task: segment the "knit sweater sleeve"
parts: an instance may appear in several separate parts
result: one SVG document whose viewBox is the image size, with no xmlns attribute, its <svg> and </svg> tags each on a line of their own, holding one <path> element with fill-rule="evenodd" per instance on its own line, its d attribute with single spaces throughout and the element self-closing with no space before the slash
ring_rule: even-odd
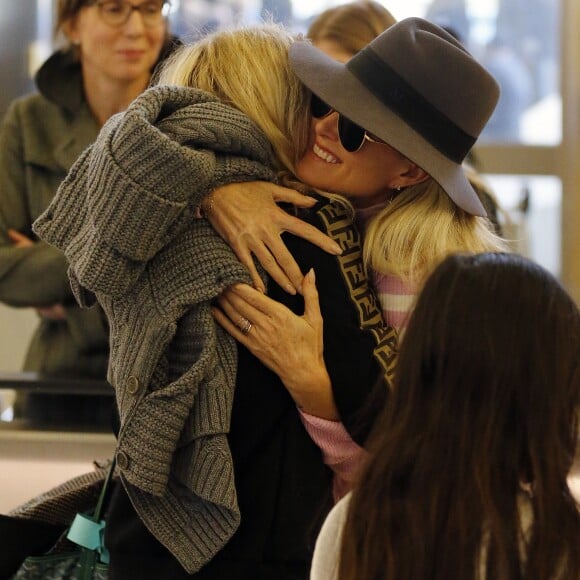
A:
<svg viewBox="0 0 580 580">
<path fill-rule="evenodd" d="M 70 265 L 74 288 L 79 300 L 79 286 L 114 297 L 124 294 L 144 271 L 146 263 L 195 220 L 195 208 L 210 190 L 224 183 L 252 179 L 274 180 L 271 169 L 272 151 L 264 136 L 249 119 L 236 110 L 223 104 L 211 95 L 195 89 L 161 86 L 150 89 L 134 101 L 125 113 L 114 116 L 105 124 L 95 144 L 78 159 L 46 212 L 35 222 L 34 229 L 39 236 L 65 253 Z"/>
</svg>

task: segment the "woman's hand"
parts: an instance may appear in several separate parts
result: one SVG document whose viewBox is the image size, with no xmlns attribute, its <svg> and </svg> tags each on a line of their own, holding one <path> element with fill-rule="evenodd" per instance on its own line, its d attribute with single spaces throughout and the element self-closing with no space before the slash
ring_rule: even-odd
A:
<svg viewBox="0 0 580 580">
<path fill-rule="evenodd" d="M 7 230 L 8 237 L 12 243 L 13 247 L 22 248 L 31 247 L 35 245 L 34 241 L 26 236 L 27 235 L 22 234 L 16 230 L 12 229 Z"/>
<path fill-rule="evenodd" d="M 259 276 L 252 257 L 253 254 L 265 270 L 279 285 L 291 294 L 301 291 L 303 276 L 297 264 L 279 236 L 286 231 L 305 239 L 334 255 L 340 254 L 342 250 L 339 245 L 314 227 L 287 213 L 276 204 L 283 201 L 299 207 L 310 207 L 315 204 L 315 200 L 294 190 L 266 182 L 248 182 L 227 185 L 216 189 L 204 201 L 203 207 L 207 218 L 213 227 L 232 248 L 241 262 L 249 269 L 255 288 L 265 293 L 264 284 Z"/>
<path fill-rule="evenodd" d="M 307 413 L 326 419 L 337 420 L 339 416 L 334 402 L 330 380 L 323 358 L 323 322 L 319 306 L 314 272 L 312 269 L 303 279 L 301 290 L 305 301 L 305 311 L 303 316 L 297 316 L 286 307 L 247 285 L 238 284 L 226 290 L 218 300 L 220 308 L 214 308 L 214 315 L 217 321 L 265 365 L 278 375 L 299 407 Z"/>
<path fill-rule="evenodd" d="M 49 320 L 58 321 L 66 320 L 67 317 L 65 308 L 60 304 L 55 304 L 51 306 L 39 307 L 35 309 L 40 317 L 44 318 Z"/>
</svg>

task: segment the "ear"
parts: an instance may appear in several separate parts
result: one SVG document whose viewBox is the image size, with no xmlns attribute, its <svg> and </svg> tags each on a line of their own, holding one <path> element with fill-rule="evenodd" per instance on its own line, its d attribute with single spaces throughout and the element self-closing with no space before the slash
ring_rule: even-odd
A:
<svg viewBox="0 0 580 580">
<path fill-rule="evenodd" d="M 401 187 L 405 187 L 418 184 L 423 182 L 430 178 L 429 174 L 424 171 L 424 170 L 414 163 L 408 160 L 408 165 L 407 170 L 400 174 L 399 179 L 400 180 L 399 184 Z"/>
<path fill-rule="evenodd" d="M 77 17 L 73 17 L 63 22 L 62 27 L 61 26 L 62 31 L 70 43 L 75 46 L 79 46 L 80 42 L 77 24 Z"/>
</svg>

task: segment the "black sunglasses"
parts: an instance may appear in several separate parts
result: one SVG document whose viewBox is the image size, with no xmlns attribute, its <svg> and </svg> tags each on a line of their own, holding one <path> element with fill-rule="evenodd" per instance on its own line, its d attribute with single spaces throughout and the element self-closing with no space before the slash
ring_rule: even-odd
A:
<svg viewBox="0 0 580 580">
<path fill-rule="evenodd" d="M 357 152 L 362 148 L 366 141 L 377 143 L 385 144 L 384 142 L 368 133 L 365 129 L 354 123 L 339 112 L 337 122 L 339 139 L 344 149 L 349 152 Z M 310 105 L 311 115 L 318 120 L 331 114 L 335 109 L 326 103 L 316 95 L 312 94 Z"/>
</svg>

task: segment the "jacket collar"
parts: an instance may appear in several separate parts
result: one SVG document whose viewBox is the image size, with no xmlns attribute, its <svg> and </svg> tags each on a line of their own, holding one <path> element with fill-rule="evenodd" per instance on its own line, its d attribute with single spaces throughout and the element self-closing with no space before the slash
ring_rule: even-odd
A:
<svg viewBox="0 0 580 580">
<path fill-rule="evenodd" d="M 73 51 L 69 49 L 57 51 L 51 55 L 38 71 L 35 77 L 35 82 L 40 93 L 51 102 L 64 109 L 72 115 L 76 115 L 85 103 L 83 91 L 82 73 L 80 62 L 76 59 Z"/>
</svg>

